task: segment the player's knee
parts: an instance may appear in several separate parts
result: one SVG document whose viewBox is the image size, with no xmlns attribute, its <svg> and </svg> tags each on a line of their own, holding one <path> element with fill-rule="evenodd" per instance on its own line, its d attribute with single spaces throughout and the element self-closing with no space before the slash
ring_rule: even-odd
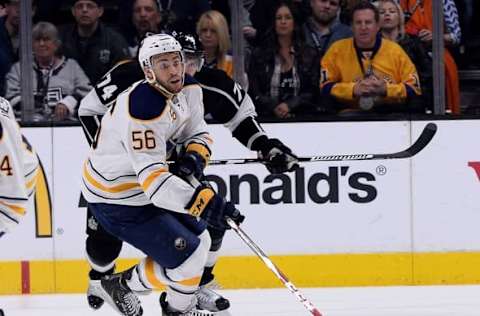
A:
<svg viewBox="0 0 480 316">
<path fill-rule="evenodd" d="M 202 234 L 198 236 L 200 242 L 195 250 L 185 261 L 175 268 L 171 269 L 167 269 L 167 275 L 171 280 L 176 281 L 180 281 L 194 278 L 198 277 L 202 274 L 208 255 L 211 244 L 211 239 L 209 233 L 205 230 Z"/>
<path fill-rule="evenodd" d="M 122 245 L 122 241 L 118 239 L 114 238 L 100 238 L 97 236 L 91 235 L 86 238 L 86 250 L 88 258 L 93 267 L 97 269 L 108 268 L 111 266 L 118 257 L 121 251 Z"/>
</svg>

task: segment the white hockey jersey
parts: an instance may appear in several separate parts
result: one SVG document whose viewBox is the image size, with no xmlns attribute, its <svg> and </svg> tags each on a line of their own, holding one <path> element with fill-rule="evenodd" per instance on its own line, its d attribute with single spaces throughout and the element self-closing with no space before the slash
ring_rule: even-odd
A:
<svg viewBox="0 0 480 316">
<path fill-rule="evenodd" d="M 194 188 L 188 183 L 169 172 L 167 161 L 170 153 L 179 145 L 197 151 L 208 161 L 210 153 L 209 145 L 212 141 L 207 131 L 206 124 L 203 118 L 204 112 L 201 89 L 196 82 L 186 82 L 183 90 L 174 97 L 170 99 L 144 81 L 139 81 L 120 95 L 102 119 L 101 124 L 83 169 L 82 193 L 89 203 L 102 203 L 139 206 L 153 203 L 158 207 L 182 213 L 189 213 L 185 208 L 194 193 Z"/>
<path fill-rule="evenodd" d="M 0 97 L 0 232 L 10 232 L 13 227 L 17 225 L 26 213 L 26 208 L 29 197 L 34 193 L 38 167 L 39 165 L 37 155 L 28 143 L 22 139 L 20 128 L 15 120 L 13 112 L 8 101 Z"/>
</svg>

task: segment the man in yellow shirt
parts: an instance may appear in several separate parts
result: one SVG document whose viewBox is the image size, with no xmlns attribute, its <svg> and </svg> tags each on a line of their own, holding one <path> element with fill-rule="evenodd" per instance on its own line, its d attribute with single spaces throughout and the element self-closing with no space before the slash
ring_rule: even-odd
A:
<svg viewBox="0 0 480 316">
<path fill-rule="evenodd" d="M 408 111 L 406 104 L 408 100 L 421 94 L 418 76 L 415 66 L 400 46 L 393 42 L 382 38 L 378 35 L 379 29 L 379 14 L 377 8 L 367 1 L 361 1 L 352 9 L 352 23 L 353 37 L 335 42 L 328 50 L 321 62 L 321 72 L 320 87 L 323 95 L 332 96 L 341 106 L 342 112 L 380 112 L 387 113 L 401 110 Z"/>
</svg>

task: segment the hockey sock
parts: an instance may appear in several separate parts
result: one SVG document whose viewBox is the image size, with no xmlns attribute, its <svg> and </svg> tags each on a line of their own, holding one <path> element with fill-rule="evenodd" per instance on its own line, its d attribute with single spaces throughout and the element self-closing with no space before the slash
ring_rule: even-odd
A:
<svg viewBox="0 0 480 316">
<path fill-rule="evenodd" d="M 142 281 L 141 277 L 138 272 L 138 265 L 136 265 L 133 269 L 130 278 L 126 280 L 126 282 L 128 286 L 132 291 L 137 292 L 143 292 L 151 289 Z"/>
<path fill-rule="evenodd" d="M 90 270 L 89 274 L 89 278 L 92 280 L 98 280 L 102 278 L 104 276 L 113 274 L 114 272 L 115 267 L 112 268 L 104 272 L 100 272 L 96 270 L 92 269 Z"/>
</svg>

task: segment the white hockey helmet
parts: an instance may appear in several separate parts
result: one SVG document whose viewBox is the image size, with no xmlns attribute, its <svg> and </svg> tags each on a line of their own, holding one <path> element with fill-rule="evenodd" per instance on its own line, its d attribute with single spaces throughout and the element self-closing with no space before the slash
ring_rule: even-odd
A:
<svg viewBox="0 0 480 316">
<path fill-rule="evenodd" d="M 184 61 L 181 44 L 172 36 L 167 34 L 155 34 L 150 36 L 145 37 L 140 46 L 139 50 L 138 59 L 141 67 L 145 71 L 152 68 L 151 57 L 156 55 L 166 53 L 177 52 L 181 55 L 182 61 Z"/>
</svg>

